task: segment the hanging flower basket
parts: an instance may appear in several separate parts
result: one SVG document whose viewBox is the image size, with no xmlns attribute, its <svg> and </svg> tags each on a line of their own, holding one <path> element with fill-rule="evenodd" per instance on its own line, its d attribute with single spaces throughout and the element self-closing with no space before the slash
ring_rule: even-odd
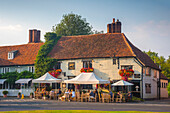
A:
<svg viewBox="0 0 170 113">
<path fill-rule="evenodd" d="M 122 80 L 128 81 L 128 77 L 132 76 L 134 73 L 135 72 L 131 69 L 125 70 L 127 69 L 121 69 L 119 72 L 119 74 L 122 78 Z"/>
<path fill-rule="evenodd" d="M 50 74 L 54 77 L 56 78 L 61 74 L 62 70 L 60 69 L 55 70 L 49 71 L 49 75 Z"/>
<path fill-rule="evenodd" d="M 79 71 L 82 72 L 93 72 L 95 70 L 92 68 L 83 68 Z"/>
</svg>

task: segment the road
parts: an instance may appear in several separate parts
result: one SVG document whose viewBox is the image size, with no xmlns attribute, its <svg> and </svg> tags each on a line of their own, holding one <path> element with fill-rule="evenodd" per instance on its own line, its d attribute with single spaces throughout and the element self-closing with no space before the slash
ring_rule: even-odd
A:
<svg viewBox="0 0 170 113">
<path fill-rule="evenodd" d="M 53 100 L 40 100 L 26 99 L 20 100 L 22 99 L 11 99 L 13 100 L 7 99 L 9 100 L 1 100 L 0 103 L 0 111 L 8 111 L 33 110 L 94 110 L 113 111 L 143 111 L 162 112 L 170 112 L 170 100 L 162 101 L 152 101 L 136 103 L 103 103 L 85 102 L 64 102 Z"/>
</svg>

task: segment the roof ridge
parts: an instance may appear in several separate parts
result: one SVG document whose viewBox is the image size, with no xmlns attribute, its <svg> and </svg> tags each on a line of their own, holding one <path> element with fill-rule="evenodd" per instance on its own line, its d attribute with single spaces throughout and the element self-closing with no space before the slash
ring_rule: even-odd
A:
<svg viewBox="0 0 170 113">
<path fill-rule="evenodd" d="M 129 41 L 124 34 L 125 33 L 121 33 L 125 42 L 130 50 L 135 57 L 136 55 L 133 50 L 128 41 Z"/>
<path fill-rule="evenodd" d="M 122 34 L 120 33 L 103 33 L 101 34 L 95 34 L 83 35 L 79 35 L 67 36 L 61 36 L 64 37 L 79 37 L 84 36 L 88 37 L 89 36 L 102 35 L 115 34 Z"/>
<path fill-rule="evenodd" d="M 42 44 L 44 42 L 39 42 L 41 43 L 30 43 L 17 45 L 12 45 L 4 46 L 0 46 L 0 48 L 11 47 L 16 47 L 28 45 L 35 44 Z"/>
</svg>

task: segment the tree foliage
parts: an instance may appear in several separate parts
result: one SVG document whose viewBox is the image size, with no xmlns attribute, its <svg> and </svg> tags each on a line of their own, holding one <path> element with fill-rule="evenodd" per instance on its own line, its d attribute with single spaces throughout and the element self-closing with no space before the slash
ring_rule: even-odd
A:
<svg viewBox="0 0 170 113">
<path fill-rule="evenodd" d="M 2 74 L 2 78 L 5 79 L 7 79 L 7 82 L 10 84 L 15 84 L 15 80 L 16 82 L 18 75 L 19 77 L 19 73 L 17 72 L 10 72 Z"/>
<path fill-rule="evenodd" d="M 81 35 L 97 34 L 103 33 L 103 31 L 98 32 L 97 30 L 93 30 L 92 32 L 92 26 L 90 26 L 90 25 L 87 21 L 86 23 L 86 19 L 81 17 L 80 15 L 71 13 L 69 14 L 64 14 L 62 19 L 60 23 L 52 27 L 52 31 L 58 35 L 61 36 L 66 36 Z"/>
<path fill-rule="evenodd" d="M 19 79 L 26 78 L 35 78 L 34 74 L 33 73 L 28 71 L 24 71 L 20 73 L 19 74 L 16 70 L 15 72 L 10 72 L 2 74 L 1 75 L 2 80 L 3 79 L 7 79 L 7 82 L 10 84 L 15 84 L 15 81 Z"/>
<path fill-rule="evenodd" d="M 168 93 L 169 97 L 170 95 L 170 82 L 169 82 L 167 87 Z"/>
<path fill-rule="evenodd" d="M 36 74 L 35 76 L 36 78 L 41 76 L 52 69 L 56 61 L 56 59 L 52 59 L 48 57 L 49 52 L 50 52 L 55 44 L 56 44 L 60 37 L 57 37 L 56 33 L 53 33 L 50 32 L 46 33 L 44 37 L 45 37 L 45 41 L 44 45 L 41 46 L 37 56 L 36 55 L 35 68 L 35 74 Z"/>
<path fill-rule="evenodd" d="M 153 52 L 149 50 L 148 52 L 144 52 L 149 56 L 150 56 L 150 57 L 154 62 L 155 63 L 159 66 L 160 66 L 163 74 L 170 79 L 170 55 L 169 58 L 167 60 L 162 56 L 158 56 L 158 53 L 154 52 Z"/>
<path fill-rule="evenodd" d="M 31 73 L 33 72 L 26 71 L 22 71 L 24 72 L 19 73 L 17 77 L 17 81 L 19 79 L 29 78 L 33 78 L 34 79 L 35 78 L 35 74 Z"/>
</svg>

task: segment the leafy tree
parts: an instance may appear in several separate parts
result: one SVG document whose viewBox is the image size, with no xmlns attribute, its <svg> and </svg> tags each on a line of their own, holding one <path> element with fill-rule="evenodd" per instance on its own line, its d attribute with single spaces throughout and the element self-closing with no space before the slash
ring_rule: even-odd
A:
<svg viewBox="0 0 170 113">
<path fill-rule="evenodd" d="M 101 31 L 93 30 L 92 34 L 103 34 L 104 32 L 105 31 Z"/>
<path fill-rule="evenodd" d="M 71 13 L 69 14 L 64 14 L 62 19 L 60 23 L 54 26 L 53 25 L 52 31 L 56 33 L 57 35 L 61 36 L 65 36 L 80 35 L 88 35 L 93 33 L 92 30 L 92 25 L 91 27 L 87 21 L 86 23 L 86 19 L 81 17 L 82 16 L 75 14 Z"/>
<path fill-rule="evenodd" d="M 169 97 L 170 95 L 170 82 L 169 82 L 167 87 L 168 93 Z"/>
<path fill-rule="evenodd" d="M 35 78 L 35 74 L 31 73 L 33 72 L 26 71 L 22 71 L 24 72 L 19 73 L 17 77 L 17 81 L 18 79 L 27 78 Z"/>
<path fill-rule="evenodd" d="M 162 56 L 159 57 L 158 54 L 159 53 L 153 52 L 149 50 L 148 52 L 145 52 L 154 62 L 155 63 L 159 66 L 160 66 L 163 74 L 170 79 L 170 55 L 169 58 L 167 60 Z"/>
<path fill-rule="evenodd" d="M 39 77 L 46 73 L 47 72 L 51 70 L 56 62 L 56 59 L 52 59 L 48 57 L 49 52 L 51 51 L 53 47 L 57 42 L 60 38 L 61 37 L 57 37 L 56 33 L 53 33 L 50 32 L 46 33 L 44 37 L 45 37 L 45 41 L 44 45 L 41 46 L 37 56 L 36 55 L 35 70 L 35 75 L 36 73 L 35 77 Z"/>
<path fill-rule="evenodd" d="M 18 75 L 19 77 L 19 73 L 17 72 L 7 72 L 9 73 L 2 74 L 2 78 L 5 79 L 7 79 L 7 82 L 10 84 L 15 84 L 15 80 L 16 82 Z"/>
</svg>

